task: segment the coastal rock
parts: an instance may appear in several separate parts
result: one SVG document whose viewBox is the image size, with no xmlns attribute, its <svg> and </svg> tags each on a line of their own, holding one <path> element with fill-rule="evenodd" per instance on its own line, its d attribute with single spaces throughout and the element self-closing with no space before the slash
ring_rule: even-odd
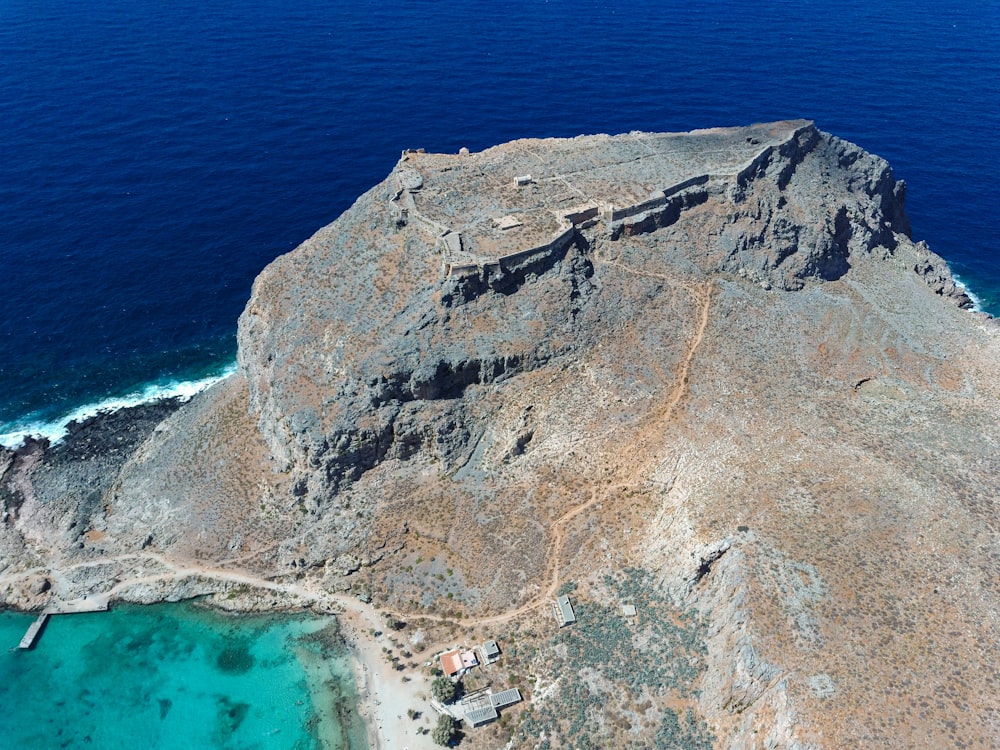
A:
<svg viewBox="0 0 1000 750">
<path fill-rule="evenodd" d="M 15 451 L 3 449 L 0 458 L 0 559 L 40 564 L 52 556 L 79 549 L 99 540 L 103 533 L 94 527 L 101 524 L 103 496 L 114 484 L 122 467 L 165 417 L 177 410 L 181 404 L 180 399 L 167 399 L 131 408 L 101 413 L 85 420 L 70 423 L 67 438 L 54 444 L 44 439 L 27 438 Z"/>
<path fill-rule="evenodd" d="M 997 326 L 962 309 L 969 303 L 939 257 L 911 238 L 904 189 L 885 161 L 802 120 L 738 128 L 521 141 L 462 155 L 405 152 L 394 170 L 340 218 L 261 272 L 239 324 L 238 372 L 136 437 L 126 451 L 92 450 L 68 474 L 47 458 L 59 447 L 34 445 L 2 457 L 4 521 L 0 529 L 3 595 L 11 605 L 29 601 L 31 569 L 46 569 L 54 597 L 103 595 L 140 602 L 212 594 L 220 607 L 330 604 L 317 593 L 342 591 L 406 620 L 521 629 L 539 686 L 535 708 L 570 700 L 582 683 L 594 698 L 614 694 L 593 663 L 576 675 L 542 675 L 559 652 L 548 602 L 566 585 L 580 604 L 576 635 L 585 638 L 588 610 L 630 647 L 649 646 L 608 601 L 610 581 L 641 568 L 662 622 L 690 636 L 691 670 L 669 699 L 724 747 L 997 746 L 998 693 L 993 646 L 1000 637 L 1000 559 L 996 539 L 1000 391 Z M 620 705 L 601 697 L 608 719 L 590 739 L 612 745 L 650 716 L 669 718 L 663 698 L 668 676 L 654 674 L 649 688 Z"/>
<path fill-rule="evenodd" d="M 960 307 L 964 309 L 970 309 L 974 308 L 974 303 L 965 290 L 955 282 L 944 260 L 935 254 L 927 247 L 926 243 L 916 242 L 917 260 L 914 266 L 914 270 L 936 294 L 952 300 Z"/>
<path fill-rule="evenodd" d="M 348 576 L 358 571 L 362 566 L 362 562 L 360 558 L 353 554 L 344 554 L 333 560 L 327 562 L 327 569 L 336 573 L 342 576 Z"/>
</svg>

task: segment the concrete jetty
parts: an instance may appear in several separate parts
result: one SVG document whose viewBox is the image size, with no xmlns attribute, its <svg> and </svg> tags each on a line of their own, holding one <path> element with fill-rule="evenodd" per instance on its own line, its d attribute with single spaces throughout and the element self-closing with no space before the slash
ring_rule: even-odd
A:
<svg viewBox="0 0 1000 750">
<path fill-rule="evenodd" d="M 43 612 L 29 627 L 26 633 L 19 643 L 19 649 L 29 649 L 33 647 L 37 641 L 50 615 L 49 613 Z"/>
<path fill-rule="evenodd" d="M 109 610 L 109 601 L 106 595 L 93 596 L 64 601 L 55 601 L 45 608 L 43 612 L 49 614 L 72 614 L 105 611 Z"/>
<path fill-rule="evenodd" d="M 40 637 L 46 623 L 51 615 L 107 611 L 109 607 L 108 597 L 104 596 L 55 602 L 46 607 L 36 620 L 31 624 L 19 644 L 19 649 L 32 649 Z"/>
</svg>

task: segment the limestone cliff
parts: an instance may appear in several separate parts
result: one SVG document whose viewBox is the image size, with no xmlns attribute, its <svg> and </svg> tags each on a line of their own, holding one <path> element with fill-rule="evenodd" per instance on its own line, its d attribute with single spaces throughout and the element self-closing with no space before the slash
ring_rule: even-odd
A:
<svg viewBox="0 0 1000 750">
<path fill-rule="evenodd" d="M 595 611 L 640 579 L 659 594 L 646 607 L 693 616 L 705 625 L 687 688 L 650 681 L 628 702 L 606 706 L 610 720 L 580 719 L 598 743 L 648 740 L 673 710 L 689 707 L 720 747 L 993 746 L 1000 743 L 997 662 L 1000 561 L 996 523 L 1000 394 L 994 367 L 1000 348 L 994 321 L 975 315 L 941 259 L 910 237 L 903 189 L 886 162 L 801 120 L 732 129 L 518 141 L 470 155 L 405 152 L 393 172 L 332 224 L 264 270 L 239 323 L 239 373 L 162 422 L 51 549 L 35 547 L 48 523 L 8 506 L 5 527 L 7 600 L 45 598 L 16 550 L 32 547 L 34 564 L 62 569 L 130 554 L 135 573 L 112 567 L 115 596 L 149 599 L 166 594 L 128 583 L 181 561 L 199 560 L 298 585 L 360 594 L 395 612 L 477 622 L 543 616 L 546 599 L 568 581 Z M 102 587 L 79 566 L 74 577 L 54 580 L 60 596 Z M 168 594 L 225 589 L 236 579 L 207 577 Z M 547 667 L 537 666 L 539 702 L 525 725 L 544 720 Z M 23 461 L 4 469 L 24 489 L 39 481 Z M 552 695 L 566 709 L 574 694 L 564 682 Z M 594 701 L 605 684 L 588 672 Z M 635 648 L 652 648 L 636 631 Z"/>
</svg>

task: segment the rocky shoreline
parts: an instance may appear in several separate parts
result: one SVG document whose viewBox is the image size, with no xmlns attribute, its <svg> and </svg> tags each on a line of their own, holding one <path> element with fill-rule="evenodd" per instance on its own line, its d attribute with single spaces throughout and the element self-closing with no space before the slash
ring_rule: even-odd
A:
<svg viewBox="0 0 1000 750">
<path fill-rule="evenodd" d="M 0 559 L 4 568 L 15 562 L 24 562 L 21 550 L 30 546 L 30 539 L 37 538 L 40 549 L 85 549 L 85 536 L 99 510 L 103 496 L 110 488 L 124 465 L 162 422 L 182 406 L 185 398 L 169 398 L 135 406 L 102 412 L 83 421 L 70 423 L 64 438 L 52 444 L 47 439 L 27 438 L 15 449 L 0 447 Z M 31 609 L 38 604 L 33 598 L 21 601 L 16 598 L 4 601 L 6 605 Z M 36 594 L 49 589 L 51 581 L 43 580 L 31 584 Z"/>
<path fill-rule="evenodd" d="M 103 411 L 84 420 L 70 422 L 66 427 L 66 435 L 54 443 L 45 438 L 27 437 L 15 448 L 0 446 L 0 492 L 8 493 L 5 498 L 15 502 L 14 475 L 29 456 L 41 456 L 46 472 L 69 472 L 75 466 L 102 461 L 99 476 L 112 476 L 159 424 L 183 405 L 188 399 L 177 397 L 160 399 L 139 405 Z M 85 485 L 88 479 L 67 480 L 67 484 Z"/>
</svg>

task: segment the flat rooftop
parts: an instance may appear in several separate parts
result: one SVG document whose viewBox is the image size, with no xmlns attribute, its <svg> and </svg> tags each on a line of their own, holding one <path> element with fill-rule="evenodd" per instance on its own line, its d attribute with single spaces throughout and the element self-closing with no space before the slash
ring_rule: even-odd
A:
<svg viewBox="0 0 1000 750">
<path fill-rule="evenodd" d="M 577 620 L 568 595 L 561 595 L 555 601 L 554 606 L 554 610 L 558 623 L 562 626 L 574 623 Z"/>
<path fill-rule="evenodd" d="M 490 694 L 490 701 L 493 707 L 498 708 L 502 708 L 520 702 L 522 698 L 518 688 L 511 688 L 497 693 Z"/>
<path fill-rule="evenodd" d="M 498 645 L 496 641 L 491 639 L 484 642 L 481 647 L 481 650 L 485 659 L 488 660 L 499 658 L 500 653 Z"/>
</svg>

